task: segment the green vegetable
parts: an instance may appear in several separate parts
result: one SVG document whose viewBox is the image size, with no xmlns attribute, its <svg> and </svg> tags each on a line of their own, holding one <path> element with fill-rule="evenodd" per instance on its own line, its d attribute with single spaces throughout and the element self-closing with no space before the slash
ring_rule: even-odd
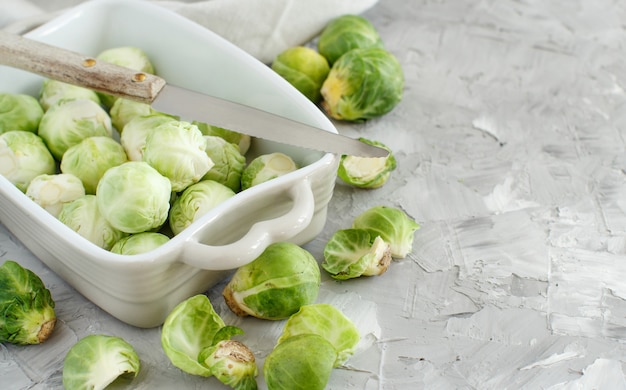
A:
<svg viewBox="0 0 626 390">
<path fill-rule="evenodd" d="M 64 360 L 62 378 L 64 388 L 74 390 L 102 390 L 119 378 L 129 379 L 137 376 L 140 369 L 140 359 L 132 346 L 120 337 L 98 334 L 86 336 L 73 345 L 67 353 Z"/>
<path fill-rule="evenodd" d="M 143 232 L 126 236 L 117 241 L 110 249 L 111 252 L 126 255 L 141 254 L 155 249 L 169 241 L 169 237 L 161 233 L 155 232 Z"/>
<path fill-rule="evenodd" d="M 224 185 L 211 180 L 203 180 L 186 188 L 174 201 L 170 210 L 169 217 L 169 224 L 171 229 L 174 234 L 178 234 L 196 220 L 224 201 L 235 195 L 234 191 Z"/>
<path fill-rule="evenodd" d="M 147 163 L 131 161 L 107 170 L 100 180 L 96 192 L 98 208 L 105 219 L 115 228 L 126 233 L 139 233 L 158 228 L 166 221 L 170 205 L 171 191 L 170 181 L 159 173 Z"/>
<path fill-rule="evenodd" d="M 36 133 L 43 114 L 43 109 L 35 98 L 29 95 L 23 94 L 0 93 L 0 134 L 10 131 L 21 130 Z"/>
<path fill-rule="evenodd" d="M 359 140 L 365 143 L 381 147 L 389 151 L 388 157 L 377 157 L 372 158 L 344 155 L 341 157 L 338 169 L 338 177 L 348 184 L 361 188 L 378 188 L 385 184 L 393 171 L 397 165 L 395 158 L 389 148 L 380 142 L 375 141 L 371 141 L 361 137 Z"/>
<path fill-rule="evenodd" d="M 176 119 L 167 115 L 157 113 L 152 115 L 135 117 L 126 124 L 120 136 L 120 142 L 124 148 L 129 160 L 134 161 L 143 161 L 143 152 L 148 134 L 161 124 L 168 122 L 175 121 Z"/>
<path fill-rule="evenodd" d="M 109 250 L 113 245 L 116 242 L 126 235 L 126 234 L 113 226 L 106 220 L 100 211 L 97 204 L 97 200 L 95 195 L 86 195 L 75 200 L 65 203 L 61 209 L 57 217 L 60 221 L 83 237 L 99 247 Z"/>
<path fill-rule="evenodd" d="M 204 136 L 207 141 L 206 152 L 214 164 L 208 172 L 204 175 L 203 180 L 213 180 L 222 184 L 228 187 L 236 193 L 241 189 L 241 178 L 246 162 L 245 156 L 241 154 L 237 145 L 228 142 L 222 138 L 217 136 Z"/>
<path fill-rule="evenodd" d="M 85 189 L 80 179 L 72 174 L 65 174 L 64 173 L 51 175 L 47 174 L 40 175 L 34 178 L 30 183 L 26 191 L 26 195 L 36 203 L 57 218 L 64 204 L 77 199 L 85 195 Z"/>
<path fill-rule="evenodd" d="M 342 15 L 329 22 L 320 35 L 318 42 L 318 52 L 325 57 L 331 65 L 344 54 L 354 49 L 374 47 L 383 48 L 383 43 L 378 32 L 372 24 L 366 19 L 357 15 Z"/>
<path fill-rule="evenodd" d="M 293 243 L 285 242 L 280 242 L 269 245 L 258 258 L 238 269 L 223 290 L 223 295 L 229 308 L 237 315 L 244 316 L 248 315 L 263 319 L 276 320 L 287 318 L 299 310 L 301 306 L 313 303 L 317 298 L 319 292 L 321 277 L 318 263 L 309 252 Z"/>
<path fill-rule="evenodd" d="M 376 206 L 367 210 L 358 216 L 353 222 L 352 228 L 357 229 L 364 229 L 368 231 L 372 237 L 380 236 L 385 242 L 389 243 L 392 257 L 399 258 L 405 258 L 412 250 L 412 246 L 414 238 L 414 232 L 420 228 L 420 225 L 403 211 L 397 208 L 382 206 Z"/>
<path fill-rule="evenodd" d="M 276 345 L 270 354 L 266 357 L 263 368 L 264 377 L 269 390 L 321 390 L 325 389 L 333 369 L 333 365 L 337 358 L 337 353 L 333 345 L 323 337 L 317 334 L 300 334 L 291 337 Z"/>
<path fill-rule="evenodd" d="M 8 342 L 19 345 L 38 344 L 46 341 L 52 332 L 56 324 L 55 303 L 52 298 L 50 292 L 39 277 L 34 273 L 12 260 L 6 260 L 0 268 L 0 342 Z"/>
<path fill-rule="evenodd" d="M 400 62 L 389 52 L 380 48 L 365 48 L 363 49 L 354 49 L 341 56 L 333 65 L 327 78 L 322 86 L 321 92 L 324 100 L 321 104 L 328 115 L 335 119 L 350 121 L 360 121 L 380 116 L 389 112 L 401 101 L 404 87 L 404 77 Z"/>
<path fill-rule="evenodd" d="M 110 118 L 107 112 L 100 106 L 92 100 L 80 99 L 74 100 L 64 100 L 53 106 L 48 109 L 43 116 L 39 126 L 38 134 L 43 139 L 53 156 L 59 161 L 67 149 L 79 143 L 86 138 L 94 136 L 112 136 L 112 127 Z"/>
<path fill-rule="evenodd" d="M 124 67 L 151 74 L 155 74 L 155 69 L 146 52 L 139 48 L 130 46 L 122 46 L 107 49 L 98 54 L 96 58 L 99 60 L 109 62 Z M 101 93 L 98 94 L 103 104 L 110 109 L 118 98 L 112 95 Z"/>
<path fill-rule="evenodd" d="M 352 321 L 348 318 L 337 308 L 329 304 L 319 303 L 304 306 L 287 320 L 282 334 L 278 340 L 279 344 L 290 338 L 302 334 L 316 334 L 325 338 L 336 350 L 337 356 L 333 366 L 338 367 L 347 361 L 350 356 L 352 356 L 360 339 L 359 331 Z"/>
<path fill-rule="evenodd" d="M 271 68 L 290 83 L 310 100 L 315 103 L 319 102 L 321 99 L 320 89 L 330 70 L 329 64 L 325 57 L 309 47 L 298 46 L 289 48 L 280 53 L 272 63 Z"/>
<path fill-rule="evenodd" d="M 77 144 L 68 148 L 61 159 L 60 168 L 61 172 L 72 174 L 81 180 L 87 194 L 95 194 L 98 183 L 106 171 L 110 168 L 123 164 L 128 160 L 124 149 L 121 144 L 110 137 L 104 136 L 95 136 L 86 138 Z"/>
<path fill-rule="evenodd" d="M 383 274 L 388 268 L 392 259 L 389 244 L 383 240 L 380 236 L 371 236 L 367 230 L 361 229 L 344 229 L 336 232 L 327 243 L 324 249 L 324 260 L 321 265 L 333 278 L 340 280 L 355 278 L 362 276 L 371 276 Z"/>
<path fill-rule="evenodd" d="M 53 157 L 45 145 L 42 139 L 32 132 L 16 130 L 0 134 L 0 174 L 7 179 L 23 192 L 26 191 L 31 181 L 36 177 L 42 174 L 53 174 L 56 170 L 56 165 Z"/>
<path fill-rule="evenodd" d="M 244 168 L 241 180 L 241 188 L 244 190 L 256 185 L 260 184 L 288 173 L 296 170 L 297 166 L 293 159 L 287 155 L 279 152 L 272 153 L 260 155 L 251 161 L 249 165 Z"/>
<path fill-rule="evenodd" d="M 206 152 L 206 140 L 198 128 L 189 122 L 179 121 L 166 121 L 147 134 L 142 159 L 171 181 L 172 191 L 178 192 L 199 181 L 209 170 L 214 165 Z"/>
<path fill-rule="evenodd" d="M 52 106 L 64 100 L 69 100 L 84 99 L 91 100 L 100 105 L 100 99 L 97 93 L 92 90 L 52 79 L 47 79 L 43 81 L 39 96 L 39 102 L 42 108 L 46 111 Z"/>
<path fill-rule="evenodd" d="M 113 104 L 110 109 L 109 112 L 113 126 L 117 129 L 120 134 L 122 133 L 125 125 L 133 119 L 137 117 L 151 115 L 156 113 L 149 104 L 123 98 L 118 98 Z"/>
<path fill-rule="evenodd" d="M 205 295 L 199 294 L 187 299 L 176 306 L 168 315 L 162 327 L 161 340 L 163 350 L 174 366 L 190 374 L 208 377 L 213 375 L 222 382 L 236 389 L 256 389 L 256 382 L 255 377 L 258 372 L 253 353 L 244 344 L 228 342 L 231 336 L 243 332 L 239 328 L 225 325 L 222 319 L 215 311 L 210 301 Z"/>
<path fill-rule="evenodd" d="M 249 135 L 226 129 L 200 122 L 195 121 L 191 123 L 196 125 L 204 136 L 217 136 L 225 140 L 238 146 L 240 153 L 245 155 L 249 149 L 251 142 L 251 138 Z"/>
</svg>

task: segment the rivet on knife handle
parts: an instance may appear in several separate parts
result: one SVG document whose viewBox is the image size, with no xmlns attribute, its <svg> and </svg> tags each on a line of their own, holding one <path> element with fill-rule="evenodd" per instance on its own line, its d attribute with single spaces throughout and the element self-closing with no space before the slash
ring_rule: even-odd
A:
<svg viewBox="0 0 626 390">
<path fill-rule="evenodd" d="M 165 80 L 157 76 L 119 66 L 74 52 L 56 47 L 0 30 L 0 64 L 18 68 L 50 78 L 102 92 L 146 103 L 151 103 L 165 84 Z"/>
</svg>

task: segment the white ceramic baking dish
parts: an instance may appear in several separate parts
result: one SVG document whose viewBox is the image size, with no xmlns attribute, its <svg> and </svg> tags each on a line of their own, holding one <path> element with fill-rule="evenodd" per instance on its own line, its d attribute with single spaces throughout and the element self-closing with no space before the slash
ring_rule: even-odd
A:
<svg viewBox="0 0 626 390">
<path fill-rule="evenodd" d="M 271 242 L 288 241 L 303 244 L 314 238 L 323 227 L 336 176 L 337 156 L 255 139 L 249 156 L 280 150 L 292 156 L 301 168 L 294 172 L 241 192 L 204 216 L 160 248 L 145 254 L 130 256 L 116 255 L 91 244 L 31 201 L 5 178 L 0 175 L 0 221 L 42 261 L 83 295 L 120 320 L 138 327 L 157 327 L 175 305 L 190 296 L 205 291 L 229 275 L 231 271 L 255 258 Z M 158 75 L 175 84 L 246 104 L 335 132 L 334 126 L 321 111 L 269 68 L 216 34 L 170 11 L 145 1 L 111 0 L 96 0 L 81 4 L 26 34 L 28 37 L 89 55 L 95 55 L 106 48 L 129 45 L 139 47 L 146 51 L 154 64 Z M 0 91 L 38 94 L 42 79 L 38 76 L 0 65 Z"/>
</svg>

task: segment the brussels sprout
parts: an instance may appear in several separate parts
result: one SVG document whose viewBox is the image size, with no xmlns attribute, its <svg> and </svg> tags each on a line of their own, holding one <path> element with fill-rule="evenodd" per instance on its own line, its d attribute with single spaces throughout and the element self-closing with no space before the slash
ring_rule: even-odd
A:
<svg viewBox="0 0 626 390">
<path fill-rule="evenodd" d="M 102 390 L 119 378 L 129 379 L 136 377 L 140 369 L 140 360 L 135 350 L 130 344 L 120 337 L 98 334 L 86 336 L 73 345 L 67 353 L 64 360 L 62 375 L 64 389 L 81 390 Z"/>
<path fill-rule="evenodd" d="M 143 232 L 134 234 L 124 237 L 116 242 L 110 249 L 111 252 L 126 255 L 131 255 L 145 253 L 157 248 L 170 240 L 170 238 L 162 233 L 154 232 Z"/>
<path fill-rule="evenodd" d="M 155 73 L 155 69 L 148 56 L 142 49 L 130 46 L 122 46 L 108 49 L 103 51 L 97 55 L 97 59 L 142 72 L 153 74 Z M 98 94 L 102 102 L 107 108 L 111 108 L 118 97 L 104 93 L 98 93 Z"/>
<path fill-rule="evenodd" d="M 221 318 L 215 311 L 210 301 L 205 295 L 199 294 L 187 299 L 176 306 L 168 315 L 162 327 L 161 340 L 162 348 L 174 366 L 190 374 L 208 377 L 214 375 L 222 382 L 236 389 L 256 389 L 256 380 L 254 379 L 258 372 L 253 354 L 243 343 L 233 343 L 227 342 L 232 335 L 242 333 L 241 329 L 231 326 L 226 326 Z"/>
<path fill-rule="evenodd" d="M 276 320 L 287 318 L 296 312 L 304 305 L 314 303 L 318 295 L 321 281 L 321 277 L 318 263 L 309 252 L 293 243 L 285 242 L 280 242 L 269 245 L 258 258 L 238 269 L 223 290 L 223 295 L 227 304 L 232 311 L 239 316 L 252 316 L 263 319 Z"/>
<path fill-rule="evenodd" d="M 87 194 L 95 194 L 98 183 L 102 176 L 108 169 L 122 164 L 128 160 L 124 149 L 121 144 L 110 137 L 102 136 L 87 137 L 79 143 L 70 147 L 63 155 L 60 165 L 60 169 L 62 173 L 66 173 L 73 174 L 81 180 Z"/>
<path fill-rule="evenodd" d="M 98 208 L 106 220 L 114 227 L 119 230 L 130 234 L 143 232 L 158 228 L 166 221 L 170 205 L 171 191 L 170 181 L 145 162 L 138 162 L 130 161 L 118 166 L 111 168 L 105 172 L 97 186 L 96 193 Z"/>
<path fill-rule="evenodd" d="M 204 175 L 203 180 L 213 180 L 222 184 L 237 192 L 241 189 L 241 178 L 246 162 L 245 156 L 241 154 L 237 145 L 228 142 L 222 138 L 217 136 L 204 136 L 207 141 L 206 152 L 214 164 L 212 168 Z"/>
<path fill-rule="evenodd" d="M 237 145 L 241 154 L 245 155 L 249 149 L 251 142 L 251 138 L 249 135 L 226 129 L 200 122 L 195 121 L 191 123 L 196 125 L 204 136 L 217 136 L 224 139 L 228 142 Z"/>
<path fill-rule="evenodd" d="M 125 125 L 120 137 L 120 142 L 124 148 L 130 161 L 143 161 L 143 152 L 147 136 L 153 129 L 164 123 L 174 121 L 177 119 L 167 115 L 157 113 L 152 115 L 136 117 L 131 120 Z"/>
<path fill-rule="evenodd" d="M 276 57 L 271 66 L 273 70 L 285 79 L 311 101 L 317 104 L 321 99 L 321 87 L 329 72 L 330 68 L 329 64 L 325 57 L 311 48 L 300 46 L 287 48 Z"/>
<path fill-rule="evenodd" d="M 42 174 L 54 174 L 56 170 L 56 165 L 53 157 L 45 145 L 42 139 L 35 134 L 27 131 L 21 131 L 17 130 L 7 132 L 0 134 L 0 174 L 7 179 L 23 192 L 26 191 L 32 179 Z"/>
<path fill-rule="evenodd" d="M 24 268 L 15 261 L 6 260 L 0 268 L 0 342 L 8 342 L 20 345 L 39 344 L 47 340 L 54 329 L 56 323 L 55 304 L 49 291 L 39 277 L 29 269 Z"/>
<path fill-rule="evenodd" d="M 357 229 L 364 229 L 368 231 L 372 237 L 380 236 L 385 242 L 389 243 L 392 257 L 399 258 L 405 258 L 412 250 L 412 246 L 414 238 L 414 232 L 421 227 L 417 222 L 412 219 L 403 211 L 396 208 L 384 206 L 376 206 L 367 210 L 358 216 L 353 222 L 352 228 Z"/>
<path fill-rule="evenodd" d="M 357 15 L 342 15 L 330 21 L 320 34 L 317 47 L 320 54 L 324 56 L 330 64 L 334 63 L 344 54 L 354 49 L 374 47 L 383 48 L 383 43 L 378 32 L 372 24 L 366 19 Z"/>
<path fill-rule="evenodd" d="M 293 159 L 288 155 L 278 152 L 261 155 L 252 160 L 249 165 L 245 167 L 242 173 L 241 184 L 242 191 L 244 190 L 296 170 L 297 166 Z"/>
<path fill-rule="evenodd" d="M 380 48 L 353 49 L 338 59 L 333 65 L 326 80 L 322 86 L 321 92 L 324 99 L 321 104 L 324 110 L 334 119 L 350 121 L 360 121 L 380 116 L 389 112 L 401 101 L 404 87 L 404 76 L 400 63 L 391 53 Z"/>
<path fill-rule="evenodd" d="M 157 113 L 149 104 L 123 98 L 118 98 L 110 109 L 109 112 L 113 126 L 117 129 L 120 134 L 123 132 L 124 126 L 134 118 L 138 117 L 151 115 Z"/>
<path fill-rule="evenodd" d="M 167 121 L 147 134 L 142 159 L 170 180 L 173 191 L 178 192 L 199 181 L 209 170 L 214 165 L 205 150 L 207 141 L 197 127 L 189 122 L 179 121 Z"/>
<path fill-rule="evenodd" d="M 203 180 L 186 188 L 174 201 L 171 207 L 169 215 L 169 224 L 172 231 L 175 235 L 181 232 L 193 222 L 224 201 L 235 195 L 234 191 L 224 185 L 211 180 Z"/>
<path fill-rule="evenodd" d="M 333 366 L 338 367 L 347 361 L 350 356 L 352 356 L 360 340 L 359 332 L 355 324 L 338 309 L 330 304 L 321 303 L 304 306 L 287 320 L 283 332 L 279 338 L 278 343 L 283 342 L 291 337 L 301 334 L 316 334 L 325 338 L 336 350 L 337 356 Z"/>
<path fill-rule="evenodd" d="M 51 79 L 47 79 L 43 81 L 39 96 L 39 102 L 44 110 L 47 111 L 52 106 L 64 100 L 69 100 L 82 99 L 91 100 L 100 105 L 101 103 L 97 93 L 95 91 L 82 87 Z"/>
<path fill-rule="evenodd" d="M 291 337 L 276 345 L 265 360 L 263 368 L 264 377 L 269 390 L 321 390 L 325 389 L 333 369 L 333 365 L 337 358 L 337 352 L 333 345 L 323 337 L 317 334 L 300 334 Z"/>
<path fill-rule="evenodd" d="M 38 134 L 43 139 L 53 156 L 60 162 L 63 155 L 68 148 L 81 142 L 83 139 L 94 136 L 112 136 L 112 127 L 110 118 L 107 112 L 100 106 L 92 100 L 80 99 L 62 101 L 48 109 L 43 116 L 39 126 Z"/>
<path fill-rule="evenodd" d="M 108 250 L 119 240 L 126 235 L 126 234 L 113 226 L 104 218 L 98 207 L 95 195 L 85 195 L 85 196 L 64 204 L 57 217 L 60 221 L 83 237 L 99 247 Z"/>
<path fill-rule="evenodd" d="M 388 157 L 375 157 L 371 158 L 345 155 L 341 157 L 338 169 L 338 177 L 348 184 L 361 188 L 378 188 L 385 184 L 389 178 L 392 171 L 396 169 L 397 164 L 392 152 L 388 147 L 381 143 L 376 141 L 371 141 L 361 137 L 359 140 L 365 143 L 381 147 L 389 151 Z"/>
<path fill-rule="evenodd" d="M 44 112 L 43 108 L 35 98 L 29 95 L 22 94 L 0 93 L 0 134 L 10 131 L 21 130 L 36 133 Z"/>
<path fill-rule="evenodd" d="M 324 248 L 324 259 L 322 266 L 334 279 L 342 280 L 364 276 L 382 275 L 388 268 L 392 259 L 389 245 L 379 236 L 372 237 L 368 231 L 363 229 L 346 229 L 335 232 Z"/>
<path fill-rule="evenodd" d="M 85 195 L 85 189 L 80 179 L 72 174 L 65 174 L 64 173 L 51 175 L 47 174 L 40 175 L 34 178 L 30 183 L 26 191 L 26 195 L 36 203 L 47 211 L 53 216 L 57 217 L 61 210 L 64 204 L 82 197 Z"/>
</svg>

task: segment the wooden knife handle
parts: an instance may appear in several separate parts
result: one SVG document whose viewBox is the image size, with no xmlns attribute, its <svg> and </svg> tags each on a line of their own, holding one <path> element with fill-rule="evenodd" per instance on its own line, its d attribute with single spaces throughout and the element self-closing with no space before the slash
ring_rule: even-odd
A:
<svg viewBox="0 0 626 390">
<path fill-rule="evenodd" d="M 0 64 L 28 71 L 49 78 L 117 96 L 149 104 L 153 101 L 165 84 L 165 80 L 157 76 L 123 67 L 94 58 L 0 30 Z"/>
</svg>

